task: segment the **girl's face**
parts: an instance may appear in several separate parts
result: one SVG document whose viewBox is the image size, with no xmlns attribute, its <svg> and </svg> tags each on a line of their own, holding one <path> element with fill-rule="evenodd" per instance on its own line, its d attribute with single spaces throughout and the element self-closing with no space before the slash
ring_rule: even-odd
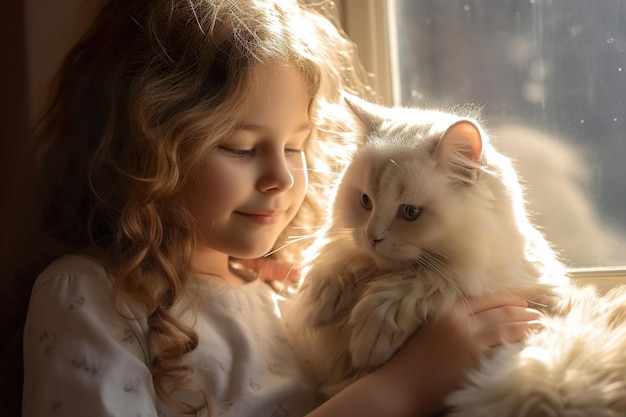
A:
<svg viewBox="0 0 626 417">
<path fill-rule="evenodd" d="M 233 134 L 221 142 L 216 150 L 208 155 L 195 182 L 189 187 L 185 196 L 187 205 L 196 221 L 199 249 L 208 252 L 217 252 L 240 258 L 253 258 L 261 256 L 271 250 L 278 236 L 291 221 L 302 204 L 307 189 L 308 179 L 303 149 L 310 130 L 310 123 L 308 111 L 310 100 L 306 83 L 302 75 L 294 68 L 260 67 L 257 91 L 251 91 L 252 99 L 247 113 Z"/>
</svg>

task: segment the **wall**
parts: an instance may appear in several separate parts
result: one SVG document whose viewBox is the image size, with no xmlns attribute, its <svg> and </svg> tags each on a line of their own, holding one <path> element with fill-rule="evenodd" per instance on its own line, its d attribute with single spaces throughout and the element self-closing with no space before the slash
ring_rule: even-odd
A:
<svg viewBox="0 0 626 417">
<path fill-rule="evenodd" d="M 0 4 L 0 79 L 0 332 L 3 336 L 0 342 L 0 416 L 19 416 L 21 412 L 22 369 L 21 336 L 26 307 L 29 295 L 28 286 L 13 278 L 12 262 L 25 250 L 20 246 L 22 234 L 16 226 L 20 219 L 29 219 L 29 202 L 28 193 L 33 176 L 34 153 L 29 144 L 30 134 L 46 100 L 47 87 L 62 58 L 71 45 L 85 29 L 98 8 L 102 0 L 2 0 Z"/>
</svg>

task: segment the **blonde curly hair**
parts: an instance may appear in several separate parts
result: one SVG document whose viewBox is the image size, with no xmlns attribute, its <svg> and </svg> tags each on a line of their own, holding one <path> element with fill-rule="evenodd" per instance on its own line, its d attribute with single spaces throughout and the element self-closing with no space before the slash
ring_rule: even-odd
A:
<svg viewBox="0 0 626 417">
<path fill-rule="evenodd" d="M 312 227 L 323 221 L 329 201 L 329 184 L 342 165 L 351 144 L 344 141 L 349 119 L 341 98 L 342 90 L 374 99 L 356 55 L 356 49 L 333 21 L 336 12 L 332 3 L 320 3 L 313 7 L 301 5 L 294 0 L 110 0 L 103 8 L 91 28 L 68 54 L 56 78 L 56 93 L 38 132 L 40 169 L 44 194 L 43 229 L 55 248 L 47 253 L 47 260 L 72 251 L 98 255 L 116 278 L 113 296 L 115 303 L 128 296 L 144 308 L 149 326 L 148 340 L 152 357 L 151 369 L 157 394 L 165 404 L 180 412 L 192 414 L 211 405 L 204 394 L 198 406 L 179 401 L 171 394 L 178 390 L 195 390 L 188 385 L 192 370 L 182 359 L 199 344 L 197 333 L 170 310 L 179 299 L 192 272 L 191 258 L 195 247 L 194 222 L 181 197 L 181 190 L 192 179 L 205 155 L 230 133 L 245 110 L 259 65 L 289 66 L 299 69 L 308 83 L 312 99 L 310 115 L 315 128 L 304 152 L 311 170 L 308 194 L 291 227 Z M 302 249 L 292 244 L 273 255 L 292 262 Z M 276 245 L 286 242 L 293 229 L 288 227 Z"/>
</svg>

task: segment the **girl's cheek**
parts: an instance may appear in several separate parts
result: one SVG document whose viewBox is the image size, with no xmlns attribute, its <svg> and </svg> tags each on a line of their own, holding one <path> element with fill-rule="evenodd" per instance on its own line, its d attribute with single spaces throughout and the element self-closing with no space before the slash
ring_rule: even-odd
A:
<svg viewBox="0 0 626 417">
<path fill-rule="evenodd" d="M 236 160 L 231 160 L 223 158 L 216 158 L 213 162 L 212 167 L 210 170 L 210 174 L 214 179 L 224 183 L 236 183 L 242 181 L 252 181 L 252 174 L 249 166 L 240 163 Z"/>
</svg>

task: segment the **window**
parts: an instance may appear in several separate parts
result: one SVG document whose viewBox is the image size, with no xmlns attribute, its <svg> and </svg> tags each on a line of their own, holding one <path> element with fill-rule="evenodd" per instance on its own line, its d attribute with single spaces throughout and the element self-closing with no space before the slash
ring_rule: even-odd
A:
<svg viewBox="0 0 626 417">
<path fill-rule="evenodd" d="M 620 0 L 505 0 L 497 2 L 486 0 L 345 0 L 340 3 L 346 30 L 357 43 L 365 65 L 376 77 L 376 86 L 388 104 L 427 106 L 473 103 L 482 107 L 494 143 L 501 151 L 514 159 L 518 171 L 526 183 L 528 204 L 538 224 L 578 275 L 602 276 L 605 284 L 624 279 L 620 270 L 626 262 L 626 164 L 622 161 L 626 152 L 626 3 Z"/>
</svg>

